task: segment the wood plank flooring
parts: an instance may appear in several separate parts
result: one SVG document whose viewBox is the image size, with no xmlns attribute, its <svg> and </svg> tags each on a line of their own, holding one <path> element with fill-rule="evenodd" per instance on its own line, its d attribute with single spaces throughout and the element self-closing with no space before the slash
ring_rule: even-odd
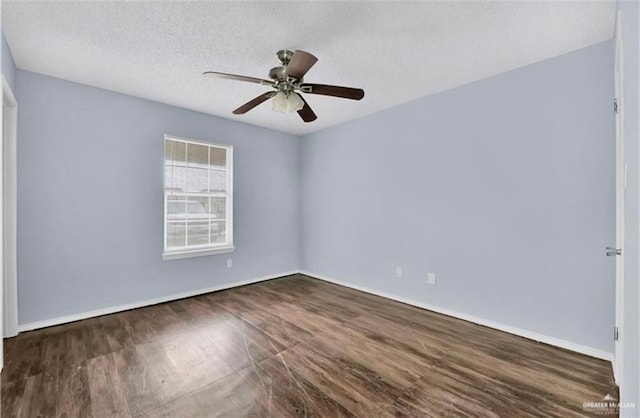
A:
<svg viewBox="0 0 640 418">
<path fill-rule="evenodd" d="M 26 333 L 5 341 L 5 365 L 2 375 L 2 417 L 395 417 L 529 417 L 568 417 L 589 416 L 582 408 L 583 402 L 596 402 L 608 393 L 618 398 L 609 363 L 301 275 L 294 276 Z"/>
</svg>

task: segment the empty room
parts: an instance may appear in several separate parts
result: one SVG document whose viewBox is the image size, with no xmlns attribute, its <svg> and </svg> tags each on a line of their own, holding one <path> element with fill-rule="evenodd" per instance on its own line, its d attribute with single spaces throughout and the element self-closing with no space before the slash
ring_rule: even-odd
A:
<svg viewBox="0 0 640 418">
<path fill-rule="evenodd" d="M 2 417 L 240 417 L 640 417 L 640 5 L 636 0 L 496 1 L 1 1 L 2 141 L 0 148 L 0 380 Z"/>
</svg>

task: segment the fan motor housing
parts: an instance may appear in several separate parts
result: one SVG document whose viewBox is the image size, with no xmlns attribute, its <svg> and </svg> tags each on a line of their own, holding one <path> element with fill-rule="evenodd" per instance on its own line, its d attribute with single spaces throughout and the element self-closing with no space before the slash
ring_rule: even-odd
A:
<svg viewBox="0 0 640 418">
<path fill-rule="evenodd" d="M 274 80 L 277 81 L 284 81 L 286 78 L 285 73 L 286 67 L 282 66 L 272 68 L 269 72 L 269 77 Z"/>
</svg>

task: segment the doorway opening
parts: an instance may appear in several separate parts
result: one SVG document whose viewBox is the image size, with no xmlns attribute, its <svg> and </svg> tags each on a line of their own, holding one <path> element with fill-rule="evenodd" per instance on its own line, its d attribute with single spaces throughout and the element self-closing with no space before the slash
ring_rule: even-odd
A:
<svg viewBox="0 0 640 418">
<path fill-rule="evenodd" d="M 0 322 L 2 326 L 2 334 L 3 338 L 14 336 L 18 334 L 17 268 L 17 128 L 17 101 L 6 79 L 2 76 L 3 105 L 1 118 L 2 132 L 2 145 L 0 149 L 0 248 L 0 272 L 2 272 L 2 286 L 0 286 Z M 2 345 L 0 340 L 0 368 L 3 363 L 3 354 Z"/>
</svg>

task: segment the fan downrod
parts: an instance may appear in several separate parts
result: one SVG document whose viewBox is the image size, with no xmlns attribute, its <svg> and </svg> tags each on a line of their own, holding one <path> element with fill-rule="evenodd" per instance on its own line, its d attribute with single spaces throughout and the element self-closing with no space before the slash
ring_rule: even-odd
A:
<svg viewBox="0 0 640 418">
<path fill-rule="evenodd" d="M 269 72 L 269 78 L 277 82 L 286 81 L 286 74 L 285 76 L 286 69 L 294 53 L 289 50 L 280 50 L 276 53 L 277 59 L 281 62 L 281 66 L 276 67 L 272 68 Z"/>
</svg>

